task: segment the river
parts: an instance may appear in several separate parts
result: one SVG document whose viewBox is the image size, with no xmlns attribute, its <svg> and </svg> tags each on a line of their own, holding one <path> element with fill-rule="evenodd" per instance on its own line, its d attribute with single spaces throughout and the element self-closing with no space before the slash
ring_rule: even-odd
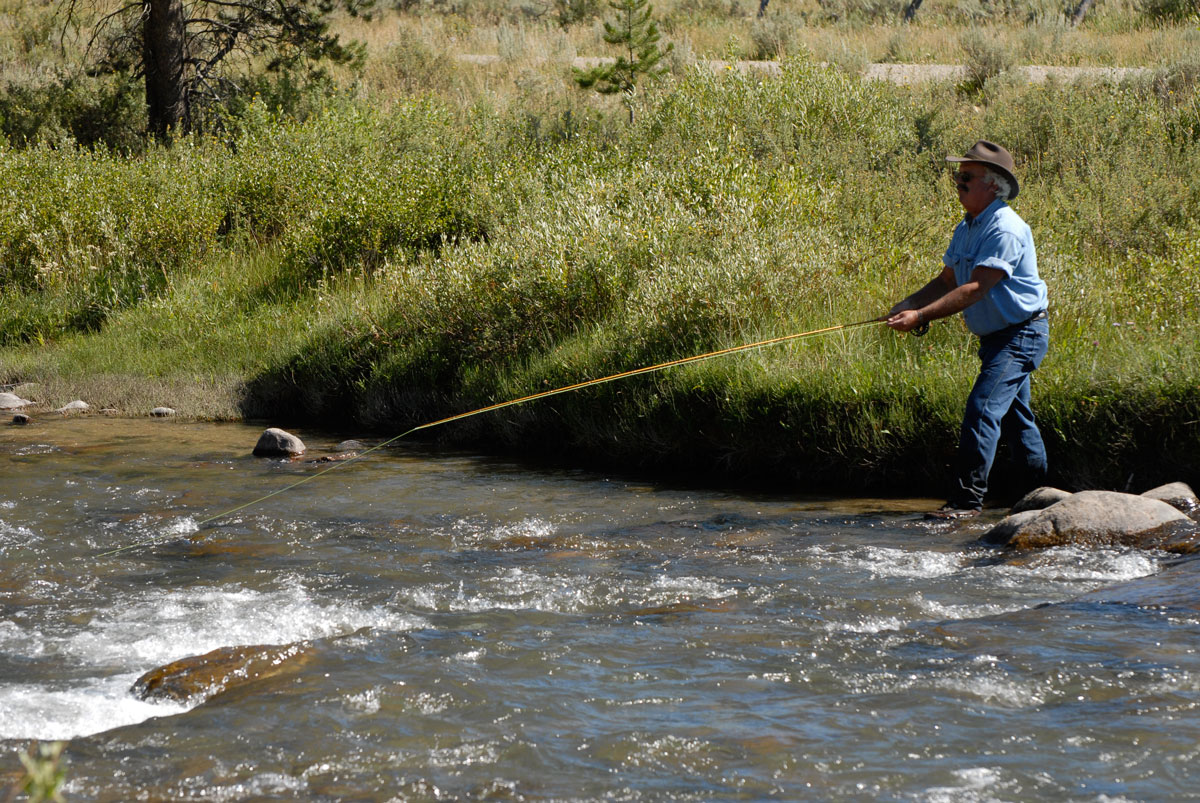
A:
<svg viewBox="0 0 1200 803">
<path fill-rule="evenodd" d="M 0 428 L 0 799 L 31 740 L 65 740 L 66 795 L 71 801 L 418 800 L 1162 800 L 1196 796 L 1200 742 L 1200 614 L 1194 604 L 1135 605 L 1088 594 L 1163 571 L 1171 556 L 1133 550 L 1064 548 L 1008 558 L 975 540 L 1001 513 L 964 525 L 920 521 L 931 499 L 833 499 L 717 492 L 403 446 L 376 451 L 282 494 L 260 497 L 335 465 L 311 461 L 330 453 L 339 437 L 300 430 L 310 453 L 292 462 L 249 456 L 262 426 L 43 416 L 29 426 Z M 280 673 L 198 701 L 146 703 L 129 692 L 136 678 L 155 667 L 222 647 L 306 643 L 306 658 Z M 205 518 L 249 504 L 202 527 Z"/>
</svg>

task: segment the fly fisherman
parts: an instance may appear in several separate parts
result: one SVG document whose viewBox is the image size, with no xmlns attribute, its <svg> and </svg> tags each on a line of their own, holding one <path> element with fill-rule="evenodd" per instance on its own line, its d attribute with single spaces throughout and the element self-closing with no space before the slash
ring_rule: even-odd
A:
<svg viewBox="0 0 1200 803">
<path fill-rule="evenodd" d="M 1041 484 L 1048 468 L 1045 447 L 1031 408 L 1030 379 L 1048 349 L 1047 288 L 1039 276 L 1031 229 L 1005 202 L 1016 198 L 1020 187 L 1013 173 L 1014 159 L 1004 147 L 980 139 L 963 156 L 946 159 L 961 166 L 952 175 L 965 216 L 955 230 L 943 258 L 944 268 L 938 277 L 891 308 L 886 324 L 905 333 L 929 321 L 962 313 L 968 328 L 979 337 L 981 368 L 966 403 L 958 447 L 956 487 L 945 506 L 926 515 L 929 519 L 953 519 L 977 516 L 980 512 L 999 440 L 1003 434 L 1030 487 Z"/>
</svg>

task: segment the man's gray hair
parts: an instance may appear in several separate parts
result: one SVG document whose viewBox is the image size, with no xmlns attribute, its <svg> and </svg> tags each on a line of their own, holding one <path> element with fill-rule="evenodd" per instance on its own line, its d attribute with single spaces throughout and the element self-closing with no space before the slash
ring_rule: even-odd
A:
<svg viewBox="0 0 1200 803">
<path fill-rule="evenodd" d="M 993 185 L 995 189 L 997 198 L 1005 201 L 1012 195 L 1012 187 L 1009 181 L 1003 176 L 997 172 L 989 168 L 986 172 L 984 179 Z"/>
</svg>

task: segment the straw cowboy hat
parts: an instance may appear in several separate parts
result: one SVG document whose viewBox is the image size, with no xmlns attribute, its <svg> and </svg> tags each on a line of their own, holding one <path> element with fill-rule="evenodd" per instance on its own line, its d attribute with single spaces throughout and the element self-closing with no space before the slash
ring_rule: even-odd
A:
<svg viewBox="0 0 1200 803">
<path fill-rule="evenodd" d="M 961 157 L 947 157 L 945 161 L 958 163 L 965 162 L 976 162 L 985 164 L 999 173 L 1010 183 L 1012 190 L 1008 200 L 1014 199 L 1018 196 L 1019 184 L 1013 173 L 1014 161 L 1010 153 L 1003 147 L 987 140 L 979 140 Z"/>
</svg>

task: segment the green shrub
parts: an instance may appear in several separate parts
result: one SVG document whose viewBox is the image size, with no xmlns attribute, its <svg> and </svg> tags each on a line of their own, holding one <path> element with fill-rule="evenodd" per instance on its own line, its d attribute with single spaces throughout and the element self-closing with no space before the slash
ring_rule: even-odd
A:
<svg viewBox="0 0 1200 803">
<path fill-rule="evenodd" d="M 965 72 L 964 88 L 970 91 L 979 91 L 992 79 L 1012 68 L 1015 59 L 1007 47 L 994 33 L 985 29 L 973 28 L 962 35 L 960 42 L 965 58 L 964 67 Z"/>
<path fill-rule="evenodd" d="M 1140 10 L 1143 16 L 1148 20 L 1155 23 L 1179 23 L 1200 19 L 1200 0 L 1141 0 Z"/>
<path fill-rule="evenodd" d="M 6 303 L 0 304 L 0 342 L 42 340 L 67 330 L 94 330 L 113 311 L 156 295 L 169 286 L 172 273 L 208 251 L 214 244 L 222 212 L 219 199 L 208 190 L 194 150 L 185 144 L 173 150 L 155 149 L 142 159 L 129 159 L 110 153 L 40 147 L 3 152 L 0 162 L 0 184 L 6 188 L 0 211 L 0 278 Z"/>
<path fill-rule="evenodd" d="M 7 84 L 0 92 L 0 134 L 13 146 L 71 143 L 87 147 L 100 146 L 125 152 L 139 152 L 144 146 L 145 115 L 140 85 L 127 73 L 96 77 L 55 77 L 44 83 Z"/>
</svg>

